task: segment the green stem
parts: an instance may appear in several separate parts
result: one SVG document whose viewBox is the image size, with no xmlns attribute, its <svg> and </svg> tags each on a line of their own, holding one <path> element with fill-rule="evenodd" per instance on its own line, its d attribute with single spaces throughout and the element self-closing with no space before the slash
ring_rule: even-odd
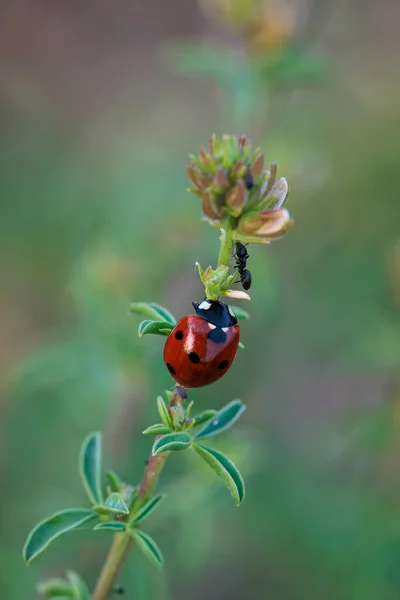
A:
<svg viewBox="0 0 400 600">
<path fill-rule="evenodd" d="M 113 542 L 108 554 L 95 588 L 92 598 L 92 600 L 107 600 L 112 590 L 113 585 L 118 574 L 124 562 L 130 547 L 133 540 L 129 532 L 115 534 Z M 155 487 L 160 473 L 169 453 L 165 453 L 155 456 L 150 455 L 139 488 L 130 517 L 143 505 L 151 494 Z"/>
<path fill-rule="evenodd" d="M 125 560 L 133 539 L 129 532 L 115 534 L 113 542 L 106 559 L 92 596 L 92 600 L 107 600 L 111 593 L 113 585 L 120 570 Z M 157 483 L 159 475 L 166 460 L 170 453 L 166 452 L 156 456 L 150 455 L 140 483 L 138 492 L 129 515 L 128 520 L 133 516 L 146 501 L 152 493 Z M 170 403 L 181 401 L 180 396 L 176 393 L 172 397 Z"/>
<path fill-rule="evenodd" d="M 231 258 L 232 250 L 233 233 L 229 221 L 228 221 L 225 228 L 224 228 L 220 239 L 221 241 L 217 264 L 217 268 L 221 266 L 228 266 Z"/>
<path fill-rule="evenodd" d="M 205 293 L 207 299 L 214 300 L 219 300 L 219 297 L 223 295 L 229 287 L 231 283 L 230 265 L 229 265 L 232 255 L 233 229 L 230 219 L 227 219 L 223 225 L 222 232 L 220 239 L 220 247 L 216 269 L 214 270 L 210 267 L 201 275 L 202 281 L 205 287 Z"/>
</svg>

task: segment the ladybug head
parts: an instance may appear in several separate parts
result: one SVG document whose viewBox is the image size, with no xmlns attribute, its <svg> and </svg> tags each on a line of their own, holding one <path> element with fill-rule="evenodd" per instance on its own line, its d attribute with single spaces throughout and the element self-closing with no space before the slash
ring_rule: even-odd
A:
<svg viewBox="0 0 400 600">
<path fill-rule="evenodd" d="M 197 315 L 217 327 L 229 327 L 237 324 L 237 319 L 233 310 L 226 304 L 219 301 L 209 300 L 207 299 L 199 304 L 195 302 L 192 303 Z"/>
</svg>

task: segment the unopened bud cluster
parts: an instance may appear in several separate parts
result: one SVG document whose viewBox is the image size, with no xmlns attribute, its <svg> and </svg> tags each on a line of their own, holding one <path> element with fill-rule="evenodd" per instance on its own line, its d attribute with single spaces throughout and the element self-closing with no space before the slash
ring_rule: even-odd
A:
<svg viewBox="0 0 400 600">
<path fill-rule="evenodd" d="M 198 156 L 190 155 L 191 160 L 188 165 L 188 175 L 193 185 L 188 191 L 200 198 L 204 215 L 213 227 L 224 229 L 229 227 L 233 232 L 233 238 L 246 243 L 250 242 L 267 243 L 272 239 L 283 236 L 293 223 L 288 211 L 283 207 L 288 195 L 288 186 L 284 177 L 276 181 L 277 166 L 273 164 L 266 169 L 264 163 L 264 157 L 259 148 L 253 151 L 245 135 L 239 137 L 226 135 L 219 139 L 215 136 L 211 137 L 208 151 L 201 149 Z"/>
</svg>

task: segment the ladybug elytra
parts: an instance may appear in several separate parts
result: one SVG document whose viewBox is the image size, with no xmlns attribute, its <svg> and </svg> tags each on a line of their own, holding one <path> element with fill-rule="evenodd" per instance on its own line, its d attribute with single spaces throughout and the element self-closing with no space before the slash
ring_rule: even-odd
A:
<svg viewBox="0 0 400 600">
<path fill-rule="evenodd" d="M 187 315 L 180 319 L 168 336 L 164 349 L 164 361 L 168 370 L 176 382 L 187 388 L 203 387 L 216 381 L 225 374 L 230 367 L 234 359 L 238 348 L 240 329 L 235 315 L 231 307 L 219 301 L 205 300 L 199 304 L 192 302 L 196 314 Z"/>
</svg>

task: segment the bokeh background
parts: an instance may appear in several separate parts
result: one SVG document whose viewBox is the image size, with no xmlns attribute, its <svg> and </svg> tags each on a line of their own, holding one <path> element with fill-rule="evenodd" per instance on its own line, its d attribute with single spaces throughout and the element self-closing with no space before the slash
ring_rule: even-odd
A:
<svg viewBox="0 0 400 600">
<path fill-rule="evenodd" d="M 400 128 L 398 66 L 400 6 L 397 0 L 258 2 L 248 0 L 90 1 L 3 0 L 0 7 L 0 332 L 0 596 L 2 600 L 34 600 L 36 582 L 75 568 L 93 587 L 111 538 L 104 532 L 77 532 L 60 539 L 27 569 L 20 554 L 27 533 L 36 521 L 61 508 L 85 504 L 76 466 L 80 442 L 92 430 L 104 431 L 106 464 L 134 483 L 140 479 L 151 441 L 140 432 L 156 419 L 155 397 L 172 383 L 162 361 L 163 338 L 137 338 L 138 319 L 128 314 L 129 301 L 151 300 L 163 304 L 180 317 L 203 292 L 193 263 L 214 264 L 219 234 L 200 219 L 199 204 L 185 191 L 187 155 L 207 143 L 210 133 L 246 133 L 288 180 L 291 192 L 288 207 L 297 224 L 281 242 L 249 248 L 253 278 L 251 320 L 242 324 L 244 346 L 228 375 L 212 386 L 191 393 L 199 408 L 219 407 L 236 396 L 249 406 L 240 423 L 217 446 L 231 454 L 247 480 L 247 499 L 237 510 L 223 486 L 189 453 L 171 457 L 159 483 L 170 494 L 147 527 L 165 553 L 166 567 L 162 574 L 133 551 L 120 578 L 128 599 L 269 599 L 393 600 L 400 597 L 400 224 L 399 194 Z"/>
</svg>

